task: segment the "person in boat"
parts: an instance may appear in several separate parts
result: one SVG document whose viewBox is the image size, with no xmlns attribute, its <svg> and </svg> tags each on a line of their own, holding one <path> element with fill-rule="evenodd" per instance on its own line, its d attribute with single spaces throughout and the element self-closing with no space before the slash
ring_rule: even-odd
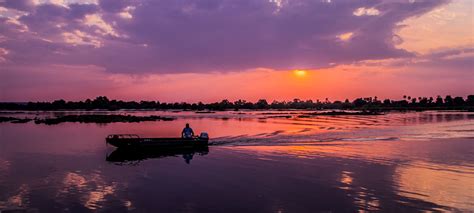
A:
<svg viewBox="0 0 474 213">
<path fill-rule="evenodd" d="M 182 131 L 182 138 L 190 138 L 194 137 L 194 132 L 192 128 L 189 127 L 191 126 L 187 123 L 185 127 Z"/>
</svg>

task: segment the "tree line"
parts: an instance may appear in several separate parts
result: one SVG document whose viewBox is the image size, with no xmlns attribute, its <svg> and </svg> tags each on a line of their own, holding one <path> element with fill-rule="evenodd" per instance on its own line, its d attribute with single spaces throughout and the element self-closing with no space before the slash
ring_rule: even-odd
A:
<svg viewBox="0 0 474 213">
<path fill-rule="evenodd" d="M 207 103 L 191 103 L 181 102 L 169 103 L 157 101 L 132 101 L 110 100 L 105 96 L 99 96 L 92 100 L 88 99 L 84 101 L 66 101 L 62 99 L 51 102 L 10 103 L 4 102 L 0 103 L 0 110 L 99 110 L 139 109 L 148 110 L 168 110 L 172 109 L 181 110 L 229 110 L 252 109 L 272 109 L 276 110 L 289 109 L 309 109 L 313 110 L 324 109 L 369 110 L 468 110 L 472 111 L 474 108 L 474 95 L 469 95 L 465 98 L 461 97 L 453 97 L 449 95 L 444 97 L 438 96 L 436 98 L 430 97 L 413 97 L 404 95 L 402 100 L 392 100 L 388 99 L 380 100 L 376 97 L 357 98 L 352 101 L 346 99 L 343 101 L 330 101 L 329 99 L 321 100 L 306 100 L 294 99 L 290 101 L 274 101 L 270 103 L 265 99 L 261 99 L 256 102 L 251 102 L 243 100 L 231 101 L 225 99 L 219 102 Z"/>
</svg>

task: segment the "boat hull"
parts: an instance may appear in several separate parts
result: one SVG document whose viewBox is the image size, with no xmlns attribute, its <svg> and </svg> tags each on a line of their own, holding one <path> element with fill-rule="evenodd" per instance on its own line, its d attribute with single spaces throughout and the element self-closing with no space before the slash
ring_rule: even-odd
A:
<svg viewBox="0 0 474 213">
<path fill-rule="evenodd" d="M 126 135 L 128 136 L 120 135 L 109 135 L 106 139 L 106 143 L 119 148 L 135 148 L 158 149 L 190 149 L 204 147 L 208 146 L 208 138 L 188 138 L 190 139 L 182 138 L 141 138 L 135 135 Z"/>
</svg>

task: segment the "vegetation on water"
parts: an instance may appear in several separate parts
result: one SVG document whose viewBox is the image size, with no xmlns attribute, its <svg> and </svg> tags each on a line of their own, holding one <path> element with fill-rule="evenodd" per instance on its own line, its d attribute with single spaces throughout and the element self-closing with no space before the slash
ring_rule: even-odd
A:
<svg viewBox="0 0 474 213">
<path fill-rule="evenodd" d="M 121 115 L 102 115 L 92 114 L 90 115 L 69 115 L 61 116 L 53 118 L 39 118 L 31 119 L 27 118 L 21 119 L 23 118 L 5 117 L 0 117 L 0 123 L 4 122 L 19 123 L 26 123 L 33 120 L 37 124 L 41 124 L 52 125 L 61 123 L 66 122 L 94 123 L 102 123 L 125 122 L 131 122 L 152 121 L 165 120 L 163 121 L 175 120 L 171 117 L 153 116 L 155 115 L 149 116 L 143 116 Z"/>
<path fill-rule="evenodd" d="M 72 101 L 58 100 L 51 102 L 5 103 L 7 102 L 0 103 L 0 110 L 108 110 L 131 109 L 156 110 L 167 110 L 172 109 L 191 110 L 195 110 L 201 113 L 212 113 L 213 110 L 229 110 L 252 109 L 259 109 L 263 110 L 268 109 L 280 110 L 287 109 L 308 109 L 313 110 L 330 109 L 353 110 L 379 111 L 396 110 L 474 110 L 474 95 L 470 95 L 465 98 L 461 97 L 453 97 L 449 95 L 444 97 L 439 96 L 435 98 L 431 97 L 419 97 L 403 96 L 403 100 L 392 100 L 388 99 L 380 100 L 376 97 L 360 98 L 350 101 L 347 99 L 344 101 L 330 101 L 327 97 L 324 101 L 318 100 L 305 100 L 295 99 L 291 101 L 275 101 L 268 103 L 266 99 L 261 99 L 254 103 L 243 100 L 239 100 L 232 102 L 228 100 L 223 100 L 219 102 L 209 103 L 189 103 L 183 102 L 169 103 L 157 101 L 132 101 L 110 100 L 104 96 L 100 96 L 92 100 L 88 99 L 84 101 L 80 101 L 76 102 Z"/>
<path fill-rule="evenodd" d="M 32 119 L 27 118 L 23 118 L 7 117 L 0 117 L 0 123 L 4 122 L 19 123 L 26 123 L 32 120 Z"/>
<path fill-rule="evenodd" d="M 37 124 L 43 124 L 52 125 L 61 123 L 66 122 L 92 123 L 106 123 L 123 122 L 127 122 L 132 123 L 130 122 L 153 121 L 163 120 L 167 121 L 175 119 L 170 117 L 154 116 L 155 115 L 149 116 L 144 116 L 122 115 L 102 115 L 92 114 L 90 115 L 69 115 L 61 116 L 54 118 L 35 119 L 34 122 Z"/>
</svg>

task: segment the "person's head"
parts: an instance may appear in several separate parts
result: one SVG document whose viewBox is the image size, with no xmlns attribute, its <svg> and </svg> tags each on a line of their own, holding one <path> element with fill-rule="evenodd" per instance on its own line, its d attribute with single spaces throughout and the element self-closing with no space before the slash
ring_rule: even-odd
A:
<svg viewBox="0 0 474 213">
<path fill-rule="evenodd" d="M 189 123 L 186 123 L 185 127 L 186 125 L 186 128 L 188 128 L 190 127 Z"/>
</svg>

